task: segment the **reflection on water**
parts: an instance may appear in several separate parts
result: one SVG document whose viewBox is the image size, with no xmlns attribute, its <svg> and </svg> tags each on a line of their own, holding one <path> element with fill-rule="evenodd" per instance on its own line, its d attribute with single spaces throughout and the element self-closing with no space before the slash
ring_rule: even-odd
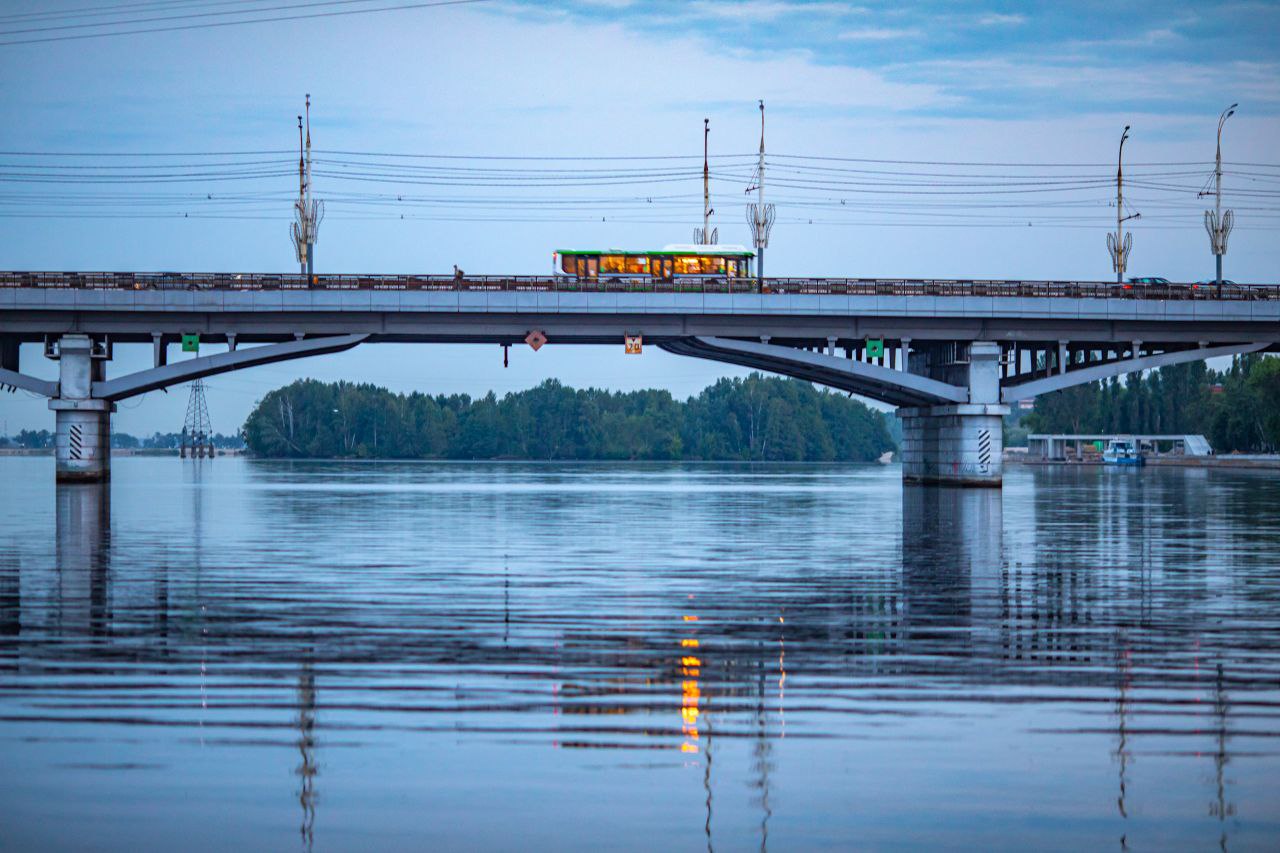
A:
<svg viewBox="0 0 1280 853">
<path fill-rule="evenodd" d="M 25 488 L 0 490 L 0 819 L 19 849 L 96 846 L 105 849 L 442 847 L 452 849 L 615 847 L 795 848 L 799 847 L 1265 849 L 1280 831 L 1276 741 L 1280 692 L 1280 485 L 1267 478 L 1198 471 L 1011 471 L 1004 492 L 901 486 L 895 468 L 806 466 L 454 465 L 121 461 L 110 486 L 55 486 L 44 460 L 0 459 L 0 476 Z"/>
<path fill-rule="evenodd" d="M 70 636 L 107 634 L 110 627 L 109 599 L 110 549 L 110 496 L 108 483 L 60 484 L 56 494 L 56 546 L 58 582 L 58 625 Z"/>
<path fill-rule="evenodd" d="M 310 663 L 304 663 L 298 680 L 297 697 L 297 726 L 299 734 L 298 745 L 301 761 L 296 771 L 301 780 L 299 799 L 303 814 L 300 831 L 306 850 L 311 850 L 314 841 L 315 805 L 315 778 L 318 772 L 315 757 L 315 739 L 314 735 L 316 702 L 315 680 Z"/>
</svg>

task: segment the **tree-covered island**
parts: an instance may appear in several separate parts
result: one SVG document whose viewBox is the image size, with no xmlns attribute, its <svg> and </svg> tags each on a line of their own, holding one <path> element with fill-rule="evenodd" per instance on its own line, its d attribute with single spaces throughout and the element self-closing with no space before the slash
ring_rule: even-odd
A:
<svg viewBox="0 0 1280 853">
<path fill-rule="evenodd" d="M 400 394 L 369 384 L 301 380 L 268 393 L 252 411 L 243 428 L 247 447 L 255 456 L 281 458 L 616 460 L 871 461 L 894 448 L 883 414 L 842 393 L 818 389 L 806 382 L 754 374 L 742 379 L 723 379 L 683 403 L 661 390 L 614 392 L 597 389 L 576 390 L 551 379 L 531 389 L 499 396 Z"/>
</svg>

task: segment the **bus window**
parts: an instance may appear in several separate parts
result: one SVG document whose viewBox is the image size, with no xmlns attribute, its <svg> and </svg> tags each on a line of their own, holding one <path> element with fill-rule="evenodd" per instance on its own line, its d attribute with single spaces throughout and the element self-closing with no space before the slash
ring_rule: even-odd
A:
<svg viewBox="0 0 1280 853">
<path fill-rule="evenodd" d="M 673 272 L 673 265 L 670 258 L 654 257 L 651 262 L 652 275 L 656 278 L 664 280 L 671 279 Z"/>
<path fill-rule="evenodd" d="M 710 263 L 707 264 L 708 269 L 704 270 L 703 262 L 703 258 L 696 256 L 678 256 L 673 259 L 675 273 L 679 275 L 698 275 L 709 271 Z"/>
<path fill-rule="evenodd" d="M 600 257 L 600 272 L 607 274 L 621 274 L 626 272 L 625 265 L 626 257 L 621 255 L 605 255 Z"/>
<path fill-rule="evenodd" d="M 647 257 L 641 256 L 627 256 L 625 259 L 625 270 L 628 275 L 647 275 L 649 272 L 649 262 Z"/>
<path fill-rule="evenodd" d="M 594 279 L 598 277 L 599 269 L 600 259 L 596 257 L 590 257 L 585 260 L 585 274 L 587 278 Z"/>
<path fill-rule="evenodd" d="M 571 275 L 576 274 L 576 265 L 577 257 L 565 255 L 561 257 L 561 270 L 565 273 Z"/>
</svg>

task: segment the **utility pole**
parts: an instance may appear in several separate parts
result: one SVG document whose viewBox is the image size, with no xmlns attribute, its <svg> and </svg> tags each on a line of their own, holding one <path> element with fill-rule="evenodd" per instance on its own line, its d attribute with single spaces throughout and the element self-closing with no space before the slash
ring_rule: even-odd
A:
<svg viewBox="0 0 1280 853">
<path fill-rule="evenodd" d="M 709 130 L 709 119 L 704 117 L 704 166 L 703 173 L 704 195 L 704 224 L 702 228 L 694 230 L 694 243 L 701 245 L 712 245 L 718 243 L 718 229 L 711 229 L 709 224 L 710 218 L 714 211 L 710 204 L 709 181 L 709 157 L 708 152 Z"/>
<path fill-rule="evenodd" d="M 1117 283 L 1122 285 L 1128 261 L 1130 257 L 1132 244 L 1132 233 L 1126 235 L 1123 231 L 1123 222 L 1141 217 L 1141 213 L 1135 213 L 1129 216 L 1124 216 L 1123 195 L 1123 179 L 1122 166 L 1123 146 L 1129 135 L 1130 126 L 1125 126 L 1120 142 L 1118 159 L 1116 208 L 1117 214 L 1117 229 L 1115 233 L 1108 233 L 1107 238 L 1108 249 L 1111 255 Z"/>
<path fill-rule="evenodd" d="M 298 115 L 300 153 L 299 166 L 299 197 L 295 204 L 295 220 L 291 232 L 301 272 L 310 284 L 314 282 L 314 248 L 318 233 L 318 226 L 323 217 L 323 204 L 311 198 L 311 142 L 309 126 L 309 92 L 306 96 L 306 109 L 305 144 L 303 134 L 303 116 Z"/>
<path fill-rule="evenodd" d="M 764 249 L 767 248 L 770 234 L 775 218 L 775 209 L 773 204 L 765 204 L 764 199 L 765 165 L 765 143 L 764 136 L 765 114 L 763 101 L 759 100 L 761 120 L 761 133 L 759 151 L 759 158 L 756 177 L 756 186 L 747 188 L 746 193 L 756 190 L 758 194 L 758 201 L 748 205 L 747 218 L 751 229 L 754 246 L 757 252 L 757 270 L 758 290 L 764 292 Z"/>
<path fill-rule="evenodd" d="M 1234 216 L 1231 209 L 1223 213 L 1221 209 L 1222 179 L 1222 161 L 1221 142 L 1223 127 L 1227 118 L 1233 115 L 1238 104 L 1233 104 L 1220 115 L 1217 133 L 1217 144 L 1214 175 L 1215 187 L 1215 210 L 1206 211 L 1204 217 L 1205 225 L 1211 244 L 1211 250 L 1216 260 L 1216 268 L 1215 281 L 1218 295 L 1221 295 L 1223 276 L 1223 256 L 1226 252 L 1228 237 L 1233 227 Z M 1200 196 L 1208 194 L 1201 191 Z"/>
<path fill-rule="evenodd" d="M 180 441 L 180 458 L 186 458 L 189 454 L 192 459 L 206 457 L 212 459 L 215 455 L 211 424 L 202 379 L 197 378 L 191 384 L 188 406 Z"/>
</svg>

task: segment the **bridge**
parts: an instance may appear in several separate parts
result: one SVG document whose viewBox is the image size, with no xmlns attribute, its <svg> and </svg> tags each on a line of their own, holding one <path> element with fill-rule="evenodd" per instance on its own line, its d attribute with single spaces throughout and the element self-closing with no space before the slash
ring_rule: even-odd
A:
<svg viewBox="0 0 1280 853">
<path fill-rule="evenodd" d="M 1011 403 L 1086 382 L 1178 363 L 1280 348 L 1280 285 L 1121 285 L 1103 282 L 792 278 L 698 280 L 584 279 L 537 276 L 314 276 L 243 273 L 96 273 L 0 272 L 0 383 L 46 396 L 56 418 L 56 477 L 63 481 L 107 479 L 110 471 L 110 416 L 119 401 L 156 389 L 238 369 L 384 342 L 522 344 L 536 331 L 550 344 L 621 344 L 635 334 L 667 351 L 797 377 L 894 405 L 903 420 L 903 474 L 905 481 L 999 487 L 1002 475 L 1002 418 Z M 151 344 L 154 365 L 133 375 L 107 376 L 114 345 Z M 59 380 L 42 380 L 21 372 L 20 344 L 43 343 L 45 356 L 59 361 Z M 227 350 L 169 364 L 168 349 L 190 333 Z"/>
</svg>

